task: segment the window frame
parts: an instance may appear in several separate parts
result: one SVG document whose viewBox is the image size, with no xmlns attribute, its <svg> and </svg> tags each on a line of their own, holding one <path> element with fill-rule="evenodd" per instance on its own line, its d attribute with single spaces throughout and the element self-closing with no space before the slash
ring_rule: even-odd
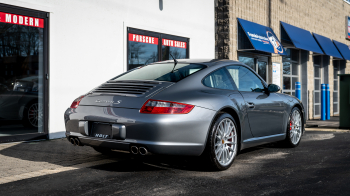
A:
<svg viewBox="0 0 350 196">
<path fill-rule="evenodd" d="M 190 52 L 189 54 L 190 48 L 190 38 L 189 38 L 178 36 L 162 33 L 145 30 L 129 27 L 127 27 L 127 34 L 126 38 L 127 44 L 126 42 L 127 47 L 126 60 L 126 70 L 128 71 L 133 69 L 130 69 L 130 68 L 128 56 L 130 51 L 128 36 L 129 38 L 129 33 L 141 35 L 149 36 L 158 38 L 158 43 L 157 47 L 158 51 L 158 62 L 163 61 L 162 58 L 162 39 L 169 39 L 179 41 L 186 42 L 187 46 L 186 51 L 186 57 L 187 59 L 190 58 Z"/>
</svg>

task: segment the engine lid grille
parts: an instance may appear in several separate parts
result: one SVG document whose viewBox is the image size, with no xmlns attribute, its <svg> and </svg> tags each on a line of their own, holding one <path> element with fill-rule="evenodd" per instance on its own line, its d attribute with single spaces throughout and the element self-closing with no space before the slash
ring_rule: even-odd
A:
<svg viewBox="0 0 350 196">
<path fill-rule="evenodd" d="M 162 84 L 161 82 L 145 81 L 110 81 L 108 82 L 103 84 L 92 91 L 92 93 L 107 94 L 113 94 L 127 96 L 135 97 L 139 97 L 149 93 L 154 90 L 158 85 Z"/>
</svg>

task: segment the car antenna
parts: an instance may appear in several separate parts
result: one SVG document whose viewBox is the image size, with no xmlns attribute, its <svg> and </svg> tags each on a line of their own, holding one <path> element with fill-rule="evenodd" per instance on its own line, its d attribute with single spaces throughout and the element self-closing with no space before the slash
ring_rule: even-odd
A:
<svg viewBox="0 0 350 196">
<path fill-rule="evenodd" d="M 173 73 L 176 66 L 178 62 L 173 56 L 171 53 L 169 53 L 170 55 L 174 60 L 174 66 L 172 72 Z"/>
</svg>

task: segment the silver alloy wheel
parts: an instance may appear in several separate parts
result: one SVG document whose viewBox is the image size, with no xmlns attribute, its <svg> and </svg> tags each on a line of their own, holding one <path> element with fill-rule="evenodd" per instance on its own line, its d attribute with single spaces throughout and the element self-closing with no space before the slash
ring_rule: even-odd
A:
<svg viewBox="0 0 350 196">
<path fill-rule="evenodd" d="M 302 131 L 301 120 L 301 116 L 298 110 L 294 110 L 291 116 L 290 121 L 290 137 L 291 141 L 294 145 L 298 144 L 299 141 L 301 137 Z"/>
<path fill-rule="evenodd" d="M 36 103 L 32 104 L 31 104 L 28 110 L 28 120 L 30 124 L 34 127 L 41 127 L 43 123 L 43 109 L 42 104 Z"/>
<path fill-rule="evenodd" d="M 236 154 L 237 144 L 237 139 L 236 128 L 232 120 L 228 118 L 224 118 L 219 124 L 216 131 L 215 138 L 215 147 L 214 147 L 216 159 L 222 166 L 226 166 L 229 165 L 234 158 Z"/>
</svg>

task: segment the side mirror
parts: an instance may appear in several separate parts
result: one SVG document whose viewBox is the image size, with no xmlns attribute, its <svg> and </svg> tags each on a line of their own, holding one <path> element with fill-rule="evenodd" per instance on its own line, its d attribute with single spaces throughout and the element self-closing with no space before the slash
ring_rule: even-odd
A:
<svg viewBox="0 0 350 196">
<path fill-rule="evenodd" d="M 279 86 L 274 84 L 269 84 L 268 87 L 268 92 L 273 93 L 277 92 L 281 90 Z"/>
</svg>

